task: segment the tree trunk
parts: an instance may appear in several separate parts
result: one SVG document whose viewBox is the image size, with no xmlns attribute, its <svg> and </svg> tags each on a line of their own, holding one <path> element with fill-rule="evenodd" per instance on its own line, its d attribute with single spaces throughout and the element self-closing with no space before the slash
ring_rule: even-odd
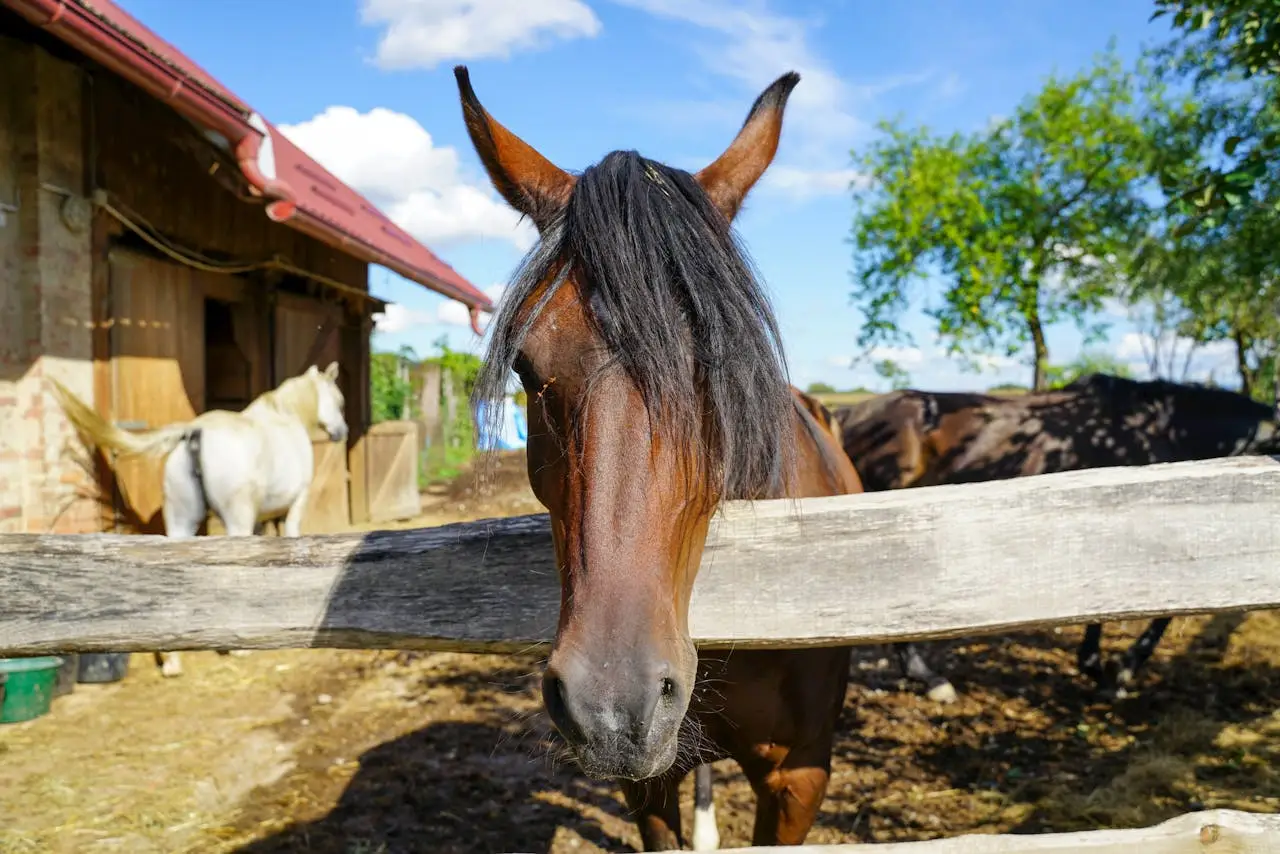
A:
<svg viewBox="0 0 1280 854">
<path fill-rule="evenodd" d="M 1028 323 L 1034 347 L 1034 362 L 1032 390 L 1037 392 L 1047 390 L 1047 371 L 1049 354 L 1043 328 L 1037 311 L 1028 316 Z"/>
<path fill-rule="evenodd" d="M 1241 384 L 1241 392 L 1248 397 L 1252 397 L 1253 387 L 1253 375 L 1248 365 L 1247 356 L 1248 346 L 1241 331 L 1237 328 L 1233 332 L 1233 340 L 1235 347 L 1237 369 Z"/>
</svg>

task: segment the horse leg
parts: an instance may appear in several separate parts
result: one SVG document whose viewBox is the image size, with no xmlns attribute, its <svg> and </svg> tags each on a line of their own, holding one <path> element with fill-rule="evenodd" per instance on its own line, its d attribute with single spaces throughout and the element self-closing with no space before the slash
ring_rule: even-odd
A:
<svg viewBox="0 0 1280 854">
<path fill-rule="evenodd" d="M 1085 635 L 1077 653 L 1077 661 L 1078 669 L 1081 674 L 1089 677 L 1097 684 L 1101 684 L 1104 678 L 1100 646 L 1101 630 L 1101 623 L 1091 623 L 1086 628 Z"/>
<path fill-rule="evenodd" d="M 710 764 L 704 763 L 696 767 L 695 774 L 695 806 L 692 842 L 694 851 L 713 851 L 718 849 L 720 839 L 716 823 Z"/>
<path fill-rule="evenodd" d="M 283 522 L 283 537 L 300 537 L 300 526 L 309 496 L 309 489 L 304 487 L 289 508 Z"/>
<path fill-rule="evenodd" d="M 921 656 L 917 644 L 910 642 L 900 642 L 893 645 L 901 671 L 905 677 L 920 682 L 927 687 L 927 698 L 940 703 L 951 703 L 957 699 L 957 693 L 948 679 L 931 670 Z"/>
<path fill-rule="evenodd" d="M 233 499 L 230 507 L 226 507 L 218 514 L 223 521 L 227 536 L 254 536 L 261 528 L 261 524 L 258 520 L 258 509 L 252 501 L 238 500 Z M 229 656 L 244 657 L 250 655 L 250 650 L 216 649 L 216 653 L 221 656 Z"/>
<path fill-rule="evenodd" d="M 668 851 L 679 850 L 683 845 L 679 810 L 678 787 L 683 774 L 670 773 L 661 777 L 638 781 L 621 781 L 621 787 L 631 816 L 638 826 L 644 851 Z"/>
<path fill-rule="evenodd" d="M 752 842 L 754 846 L 779 845 L 801 845 L 813 824 L 825 795 L 829 780 L 833 732 L 827 731 L 822 738 L 803 747 L 791 749 L 781 763 L 775 765 L 749 761 L 742 767 L 757 796 L 757 805 Z"/>
<path fill-rule="evenodd" d="M 1128 689 L 1132 688 L 1136 674 L 1151 656 L 1172 619 L 1167 617 L 1154 619 L 1140 637 L 1132 644 L 1123 657 L 1121 666 L 1116 678 L 1116 696 L 1121 698 L 1127 695 Z"/>
<path fill-rule="evenodd" d="M 194 537 L 207 516 L 208 510 L 201 485 L 196 481 L 188 444 L 184 442 L 176 447 L 166 459 L 163 475 L 163 493 L 162 516 L 165 527 L 165 535 L 169 538 L 184 539 Z M 170 678 L 180 676 L 183 671 L 179 652 L 155 651 L 154 657 L 163 677 Z"/>
</svg>

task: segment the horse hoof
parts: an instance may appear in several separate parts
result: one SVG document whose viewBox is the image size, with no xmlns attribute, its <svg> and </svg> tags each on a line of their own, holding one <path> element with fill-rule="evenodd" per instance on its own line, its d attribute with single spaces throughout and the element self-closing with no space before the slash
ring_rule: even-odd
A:
<svg viewBox="0 0 1280 854">
<path fill-rule="evenodd" d="M 181 676 L 183 672 L 180 664 L 172 664 L 167 661 L 161 666 L 161 673 L 164 678 L 171 678 Z"/>
<path fill-rule="evenodd" d="M 251 655 L 252 651 L 250 650 L 231 650 L 227 653 L 234 657 L 247 657 Z"/>
<path fill-rule="evenodd" d="M 944 704 L 949 704 L 957 701 L 958 695 L 951 683 L 944 681 L 930 688 L 927 693 L 927 697 L 932 701 Z"/>
</svg>

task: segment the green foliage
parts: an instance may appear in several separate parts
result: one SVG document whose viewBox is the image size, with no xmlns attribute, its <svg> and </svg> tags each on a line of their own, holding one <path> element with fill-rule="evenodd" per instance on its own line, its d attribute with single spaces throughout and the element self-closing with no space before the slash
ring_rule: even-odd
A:
<svg viewBox="0 0 1280 854">
<path fill-rule="evenodd" d="M 1104 373 L 1131 379 L 1133 375 L 1129 366 L 1108 353 L 1097 351 L 1085 351 L 1073 361 L 1065 365 L 1050 365 L 1047 371 L 1047 384 L 1050 389 L 1061 388 L 1082 377 L 1095 373 Z"/>
<path fill-rule="evenodd" d="M 895 320 L 908 303 L 911 281 L 937 276 L 942 280 L 940 300 L 926 308 L 950 354 L 968 356 L 999 351 L 1011 356 L 1031 349 L 1034 387 L 1043 388 L 1049 357 L 1044 328 L 1063 319 L 1095 335 L 1089 319 L 1113 293 L 1118 264 L 1141 230 L 1145 207 L 1139 195 L 1150 151 L 1135 78 L 1110 54 L 1089 71 L 1068 79 L 1050 79 L 1042 90 L 1020 104 L 1012 116 L 972 135 L 933 136 L 926 130 L 906 130 L 894 123 L 881 124 L 885 137 L 855 159 L 874 187 L 860 192 L 852 237 L 854 248 L 854 299 L 866 316 L 859 346 L 902 342 Z"/>
<path fill-rule="evenodd" d="M 1208 108 L 1221 93 L 1242 86 L 1256 94 L 1272 88 L 1280 66 L 1280 0 L 1157 0 L 1152 20 L 1167 16 L 1179 38 L 1156 53 L 1165 61 L 1165 75 L 1191 84 Z M 1253 122 L 1252 111 L 1275 110 L 1274 91 L 1254 100 L 1251 109 L 1218 111 L 1215 119 L 1217 162 L 1209 163 L 1190 175 L 1161 174 L 1178 207 L 1211 219 L 1225 211 L 1249 203 L 1251 191 L 1280 150 L 1280 135 Z"/>
<path fill-rule="evenodd" d="M 479 357 L 472 354 L 451 350 L 446 338 L 442 336 L 432 343 L 439 355 L 426 358 L 422 363 L 440 365 L 443 374 L 449 375 L 456 404 L 455 417 L 443 425 L 442 441 L 427 449 L 422 460 L 420 480 L 424 483 L 452 479 L 470 462 L 475 453 L 475 426 L 469 401 L 483 363 Z"/>
<path fill-rule="evenodd" d="M 1029 388 L 1020 384 L 1008 382 L 991 386 L 988 390 L 989 393 L 996 394 L 1019 394 L 1028 392 Z"/>
<path fill-rule="evenodd" d="M 1201 35 L 1203 44 L 1214 49 L 1217 54 L 1215 66 L 1221 71 L 1229 67 L 1248 75 L 1280 73 L 1280 0 L 1155 0 L 1156 10 L 1150 18 L 1154 20 L 1170 15 L 1172 26 L 1191 39 Z"/>
<path fill-rule="evenodd" d="M 897 390 L 909 388 L 911 384 L 910 374 L 896 362 L 890 359 L 880 359 L 873 364 L 873 369 L 878 376 L 888 381 L 892 390 Z"/>
<path fill-rule="evenodd" d="M 836 393 L 836 388 L 825 382 L 818 381 L 809 384 L 806 390 L 807 393 L 816 395 L 821 394 L 827 394 Z"/>
<path fill-rule="evenodd" d="M 412 348 L 403 347 L 397 352 L 376 352 L 371 355 L 370 377 L 371 387 L 371 417 L 373 423 L 408 418 L 411 404 L 411 387 L 408 375 L 408 369 L 417 357 Z"/>
</svg>

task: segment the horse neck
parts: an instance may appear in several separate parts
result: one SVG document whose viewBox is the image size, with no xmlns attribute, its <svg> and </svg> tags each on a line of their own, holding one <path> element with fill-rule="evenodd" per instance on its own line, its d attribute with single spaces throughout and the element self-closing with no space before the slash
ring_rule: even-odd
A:
<svg viewBox="0 0 1280 854">
<path fill-rule="evenodd" d="M 311 384 L 296 377 L 286 381 L 274 390 L 264 393 L 252 402 L 243 412 L 250 417 L 256 417 L 269 413 L 288 416 L 296 419 L 308 426 L 315 422 L 318 405 L 317 391 Z"/>
</svg>

